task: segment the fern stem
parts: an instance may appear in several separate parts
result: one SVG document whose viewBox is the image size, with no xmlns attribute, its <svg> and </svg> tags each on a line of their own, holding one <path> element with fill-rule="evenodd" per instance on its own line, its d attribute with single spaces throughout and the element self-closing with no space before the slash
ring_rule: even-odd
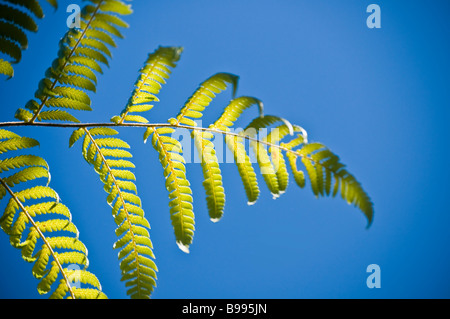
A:
<svg viewBox="0 0 450 319">
<path fill-rule="evenodd" d="M 58 75 L 58 76 L 53 82 L 50 88 L 51 92 L 55 87 L 58 81 L 60 76 L 64 70 L 64 69 L 69 61 L 69 60 L 76 50 L 83 39 L 89 27 L 96 15 L 100 7 L 104 0 L 101 0 L 97 5 L 97 6 L 94 11 L 81 35 L 72 49 L 69 53 L 65 58 L 65 61 Z M 42 101 L 38 109 L 34 115 L 29 122 L 30 123 L 34 123 L 34 122 L 37 118 L 42 110 L 49 97 L 48 93 Z"/>
<path fill-rule="evenodd" d="M 0 127 L 19 126 L 40 126 L 47 127 L 70 128 L 106 127 L 132 127 L 155 128 L 167 127 L 172 128 L 179 128 L 191 130 L 208 132 L 231 136 L 239 137 L 242 138 L 282 150 L 293 154 L 300 157 L 303 157 L 295 151 L 277 144 L 275 144 L 256 138 L 236 133 L 211 128 L 199 127 L 195 127 L 186 125 L 165 123 L 123 123 L 119 124 L 115 123 L 57 123 L 35 122 L 36 123 L 13 121 L 11 122 L 0 122 Z"/>
<path fill-rule="evenodd" d="M 8 192 L 18 205 L 26 216 L 29 221 L 33 226 L 36 230 L 42 240 L 49 250 L 59 269 L 69 290 L 70 295 L 74 299 L 76 299 L 68 278 L 67 277 L 63 269 L 63 268 L 51 246 L 46 239 L 46 238 L 34 221 L 33 219 L 21 202 L 15 195 L 11 188 L 6 184 L 2 178 L 0 178 L 0 182 L 3 186 Z"/>
</svg>

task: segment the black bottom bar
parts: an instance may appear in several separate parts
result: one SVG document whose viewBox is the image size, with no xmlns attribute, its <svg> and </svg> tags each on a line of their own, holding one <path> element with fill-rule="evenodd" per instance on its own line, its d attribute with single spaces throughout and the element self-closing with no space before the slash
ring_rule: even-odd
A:
<svg viewBox="0 0 450 319">
<path fill-rule="evenodd" d="M 440 306 L 449 306 L 442 300 L 413 300 L 391 299 L 387 300 L 345 299 L 223 299 L 178 299 L 124 300 L 111 299 L 107 300 L 8 300 L 1 300 L 5 309 L 20 309 L 21 314 L 25 315 L 29 311 L 31 315 L 35 314 L 36 309 L 42 309 L 67 311 L 72 315 L 100 314 L 106 316 L 113 314 L 115 318 L 125 313 L 127 318 L 145 316 L 152 318 L 168 318 L 172 319 L 199 318 L 300 318 L 330 314 L 334 318 L 339 315 L 347 316 L 354 314 L 360 316 L 365 314 L 376 315 L 382 317 L 388 313 L 393 315 L 395 310 L 399 310 L 403 318 L 409 311 L 413 314 L 419 310 L 432 308 L 436 312 Z"/>
</svg>

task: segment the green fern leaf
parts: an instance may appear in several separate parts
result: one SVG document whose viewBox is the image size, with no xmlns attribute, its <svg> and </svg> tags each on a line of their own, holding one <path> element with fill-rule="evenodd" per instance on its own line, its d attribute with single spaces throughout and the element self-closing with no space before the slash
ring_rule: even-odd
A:
<svg viewBox="0 0 450 319">
<path fill-rule="evenodd" d="M 225 135 L 225 141 L 228 147 L 233 154 L 235 162 L 237 166 L 239 174 L 243 183 L 248 200 L 248 205 L 253 205 L 257 200 L 259 196 L 260 192 L 257 181 L 256 174 L 253 167 L 250 159 L 246 152 L 244 144 L 242 142 L 244 138 L 234 136 Z"/>
<path fill-rule="evenodd" d="M 102 292 L 95 289 L 87 288 L 80 289 L 76 288 L 75 290 L 74 288 L 74 294 L 76 299 L 105 299 L 107 298 L 105 294 Z"/>
<path fill-rule="evenodd" d="M 97 83 L 97 78 L 95 74 L 90 68 L 86 66 L 76 65 L 70 65 L 66 66 L 65 71 L 70 75 L 80 75 L 90 80 L 96 85 Z M 73 83 L 69 83 L 67 84 L 71 84 Z"/>
<path fill-rule="evenodd" d="M 339 162 L 339 158 L 322 144 L 318 143 L 305 144 L 297 153 L 302 157 L 302 161 L 305 165 L 308 165 L 307 169 L 311 182 L 317 188 L 316 193 L 323 195 L 331 193 L 331 179 L 335 178 L 335 187 L 333 195 L 336 195 L 339 187 L 341 191 L 341 196 L 348 204 L 352 204 L 360 209 L 364 214 L 368 221 L 368 227 L 372 223 L 373 217 L 373 205 L 369 197 L 362 187 L 360 183 L 345 169 L 343 164 Z"/>
<path fill-rule="evenodd" d="M 204 179 L 203 183 L 206 193 L 206 198 L 210 219 L 214 222 L 218 222 L 224 213 L 225 199 L 225 194 L 223 185 L 221 172 L 217 157 L 215 154 L 214 145 L 211 141 L 213 135 L 208 132 L 199 132 L 193 131 L 194 141 L 201 159 L 201 163 Z"/>
<path fill-rule="evenodd" d="M 49 107 L 70 108 L 70 109 L 79 110 L 92 110 L 90 106 L 79 101 L 64 97 L 58 97 L 54 98 L 48 98 L 45 105 Z"/>
<path fill-rule="evenodd" d="M 32 272 L 33 276 L 39 280 L 37 289 L 40 294 L 46 294 L 51 290 L 58 278 L 62 278 L 52 297 L 64 298 L 70 290 L 70 297 L 77 297 L 70 284 L 74 272 L 63 268 L 64 264 L 78 265 L 84 269 L 76 273 L 80 282 L 94 287 L 98 295 L 106 297 L 101 291 L 101 287 L 96 277 L 85 269 L 88 265 L 87 250 L 83 243 L 78 239 L 79 233 L 77 228 L 71 220 L 71 214 L 67 207 L 60 203 L 58 194 L 51 187 L 39 185 L 39 179 L 43 177 L 47 179 L 48 186 L 50 175 L 47 163 L 40 157 L 33 155 L 19 155 L 0 159 L 0 174 L 9 171 L 14 171 L 11 175 L 5 177 L 0 175 L 0 201 L 8 192 L 11 196 L 0 219 L 0 226 L 5 233 L 9 235 L 11 246 L 21 249 L 23 260 L 33 263 Z M 0 130 L 0 137 L 3 146 L 2 155 L 21 149 L 27 149 L 37 145 L 37 141 L 16 134 L 6 130 Z M 18 183 L 28 185 L 32 183 L 37 185 L 14 192 L 13 190 Z M 42 241 L 42 247 L 35 253 L 38 240 Z M 55 237 L 52 233 L 63 235 Z M 32 205 L 26 205 L 30 201 Z"/>
<path fill-rule="evenodd" d="M 24 7 L 33 13 L 36 17 L 40 19 L 44 17 L 44 14 L 42 9 L 38 1 L 36 0 L 4 0 L 4 1 L 20 6 Z"/>
<path fill-rule="evenodd" d="M 14 169 L 29 166 L 40 166 L 46 168 L 48 171 L 48 166 L 47 162 L 40 157 L 32 155 L 21 155 L 13 157 L 12 157 L 1 160 L 0 161 L 0 173 Z"/>
<path fill-rule="evenodd" d="M 6 61 L 2 59 L 0 59 L 0 74 L 3 74 L 8 76 L 8 78 L 9 78 L 13 77 L 14 73 L 14 70 L 11 65 L 10 62 Z"/>
<path fill-rule="evenodd" d="M 14 116 L 16 118 L 19 120 L 25 121 L 29 121 L 33 116 L 33 114 L 27 110 L 19 108 L 16 112 Z"/>
<path fill-rule="evenodd" d="M 100 20 L 96 19 L 92 21 L 91 22 L 91 27 L 101 30 L 108 33 L 113 36 L 115 36 L 119 38 L 123 38 L 123 36 L 119 29 L 117 28 L 113 25 L 104 20 Z M 87 25 L 83 20 L 80 24 L 82 29 L 84 29 Z M 86 16 L 87 19 L 90 16 Z"/>
<path fill-rule="evenodd" d="M 47 185 L 50 181 L 50 176 L 48 170 L 42 167 L 38 166 L 34 167 L 28 167 L 10 176 L 3 178 L 4 181 L 8 186 L 13 187 L 19 183 L 28 181 L 43 177 L 47 178 L 48 180 Z"/>
<path fill-rule="evenodd" d="M 26 13 L 20 10 L 4 4 L 0 3 L 0 18 L 6 21 L 12 22 L 14 24 L 24 29 L 29 31 L 36 32 L 38 28 L 36 22 Z"/>
<path fill-rule="evenodd" d="M 112 55 L 107 45 L 116 46 L 111 35 L 122 36 L 116 27 L 127 27 L 126 23 L 112 13 L 127 14 L 131 13 L 130 6 L 125 4 L 121 1 L 108 0 L 92 1 L 82 9 L 80 19 L 80 28 L 70 28 L 61 40 L 57 58 L 53 61 L 52 65 L 46 72 L 45 77 L 35 94 L 40 101 L 28 102 L 27 105 L 32 106 L 33 117 L 22 116 L 23 120 L 33 122 L 39 117 L 44 105 L 56 108 L 70 108 L 76 110 L 91 110 L 89 96 L 83 91 L 95 92 L 97 80 L 95 72 L 103 73 L 99 63 L 109 66 L 108 58 Z M 45 116 L 40 120 L 61 120 L 61 116 L 55 117 L 56 112 L 51 116 Z M 69 120 L 65 114 L 64 119 Z"/>
<path fill-rule="evenodd" d="M 126 281 L 127 293 L 133 298 L 149 298 L 156 284 L 156 277 L 157 268 L 153 261 L 148 263 L 148 258 L 154 258 L 150 236 L 147 230 L 151 226 L 144 216 L 144 212 L 141 207 L 141 201 L 137 194 L 137 188 L 135 184 L 135 175 L 127 169 L 135 167 L 133 163 L 121 158 L 128 158 L 132 156 L 127 150 L 131 147 L 125 142 L 115 136 L 119 133 L 115 130 L 107 127 L 96 127 L 89 129 L 83 128 L 73 132 L 69 143 L 71 147 L 79 138 L 84 137 L 82 148 L 85 160 L 94 167 L 104 185 L 104 190 L 108 193 L 107 202 L 111 206 L 114 219 L 117 225 L 116 234 L 119 238 L 113 247 L 120 250 L 119 254 L 120 266 L 123 275 L 121 280 Z"/>
<path fill-rule="evenodd" d="M 236 120 L 240 117 L 244 110 L 254 105 L 258 106 L 259 112 L 259 116 L 262 117 L 264 109 L 263 104 L 260 100 L 253 97 L 244 96 L 233 99 L 224 110 L 220 117 L 216 120 L 214 124 L 209 127 L 227 132 L 234 124 Z"/>
<path fill-rule="evenodd" d="M 65 111 L 56 109 L 58 110 L 45 111 L 41 112 L 38 117 L 39 122 L 40 121 L 44 120 L 65 121 L 79 123 L 80 121 L 69 113 Z"/>
<path fill-rule="evenodd" d="M 181 144 L 176 140 L 163 134 L 173 133 L 174 129 L 165 128 L 159 129 L 151 128 L 152 134 L 152 145 L 159 154 L 159 159 L 164 171 L 164 176 L 166 180 L 166 187 L 169 193 L 169 200 L 170 214 L 177 244 L 182 251 L 188 253 L 189 251 L 189 246 L 192 242 L 195 228 L 195 218 L 193 210 L 193 199 L 189 181 L 187 180 Z"/>
<path fill-rule="evenodd" d="M 15 60 L 10 63 L 17 63 L 21 60 L 22 54 L 21 48 L 14 42 L 10 40 L 3 38 L 0 37 L 0 52 L 4 53 L 8 55 L 14 59 Z"/>
<path fill-rule="evenodd" d="M 58 79 L 58 83 L 66 85 L 69 85 L 83 89 L 93 92 L 96 92 L 96 87 L 94 83 L 90 80 L 82 76 L 75 75 L 61 74 Z M 43 97 L 45 100 L 45 96 L 53 96 L 54 92 L 37 91 L 35 94 L 38 98 L 42 99 Z"/>
<path fill-rule="evenodd" d="M 270 147 L 271 156 L 275 154 L 282 171 L 282 176 L 286 176 L 286 165 L 281 151 L 285 150 L 295 182 L 302 188 L 306 185 L 306 177 L 308 177 L 313 194 L 317 197 L 330 195 L 336 196 L 340 189 L 341 196 L 347 203 L 352 204 L 360 209 L 366 217 L 368 221 L 368 226 L 372 223 L 373 217 L 373 204 L 359 182 L 345 169 L 345 165 L 339 162 L 339 158 L 321 143 L 308 143 L 306 131 L 301 127 L 294 125 L 294 130 L 298 135 L 287 142 L 279 143 L 280 148 Z M 266 141 L 272 144 L 276 144 L 288 135 L 288 130 L 286 126 L 282 125 L 277 128 L 278 130 L 277 134 L 268 136 Z M 298 166 L 297 161 L 299 157 L 306 171 L 306 175 Z M 299 149 L 293 150 L 298 147 Z"/>
<path fill-rule="evenodd" d="M 89 28 L 85 33 L 86 38 L 95 39 L 101 41 L 106 44 L 107 44 L 112 47 L 116 47 L 117 46 L 113 38 L 107 33 L 101 30 Z"/>
<path fill-rule="evenodd" d="M 134 90 L 125 108 L 121 113 L 120 117 L 117 117 L 114 121 L 118 123 L 125 121 L 144 123 L 149 122 L 142 117 L 138 117 L 134 114 L 131 118 L 129 114 L 135 112 L 144 112 L 153 108 L 153 105 L 147 103 L 159 100 L 155 97 L 160 91 L 162 85 L 166 83 L 165 79 L 167 79 L 171 72 L 171 68 L 175 67 L 178 60 L 183 49 L 180 47 L 159 47 L 157 50 L 149 55 L 144 65 L 140 71 L 140 75 L 136 81 Z"/>
<path fill-rule="evenodd" d="M 83 91 L 75 88 L 69 87 L 58 86 L 53 89 L 53 92 L 58 96 L 65 97 L 72 100 L 78 101 L 86 105 L 90 106 L 91 101 L 90 100 L 88 95 Z"/>
<path fill-rule="evenodd" d="M 294 178 L 294 179 L 298 186 L 302 188 L 304 187 L 306 182 L 305 180 L 305 176 L 303 171 L 298 169 L 297 166 L 297 156 L 291 153 L 287 153 L 287 155 L 289 162 Z"/>
<path fill-rule="evenodd" d="M 15 150 L 29 148 L 40 145 L 38 141 L 34 139 L 26 137 L 14 137 L 2 142 L 1 140 L 0 145 L 0 154 L 4 153 L 11 150 Z"/>
<path fill-rule="evenodd" d="M 28 44 L 28 40 L 26 35 L 24 31 L 19 27 L 13 24 L 8 22 L 0 21 L 0 35 L 8 39 L 16 42 L 20 44 L 20 48 L 23 50 L 27 48 Z"/>
<path fill-rule="evenodd" d="M 101 10 L 99 11 L 116 13 L 122 15 L 128 15 L 132 13 L 131 5 L 126 4 L 121 1 L 115 0 L 111 0 L 105 1 L 95 0 L 94 3 L 102 3 L 99 8 Z"/>
</svg>

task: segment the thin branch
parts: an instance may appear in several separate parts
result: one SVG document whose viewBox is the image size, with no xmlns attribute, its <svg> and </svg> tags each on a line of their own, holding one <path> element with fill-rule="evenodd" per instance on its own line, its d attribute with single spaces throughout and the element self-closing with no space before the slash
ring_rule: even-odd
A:
<svg viewBox="0 0 450 319">
<path fill-rule="evenodd" d="M 1 122 L 0 127 L 21 126 L 40 126 L 47 127 L 70 128 L 104 127 L 132 127 L 155 128 L 167 127 L 172 128 L 180 128 L 184 129 L 208 132 L 231 136 L 234 136 L 242 138 L 272 147 L 280 149 L 298 156 L 300 156 L 297 152 L 277 144 L 274 144 L 260 139 L 237 133 L 210 128 L 200 127 L 194 127 L 186 125 L 178 125 L 167 123 L 104 123 L 100 122 L 96 123 L 57 123 L 35 122 L 34 123 L 13 121 L 14 122 Z"/>
</svg>

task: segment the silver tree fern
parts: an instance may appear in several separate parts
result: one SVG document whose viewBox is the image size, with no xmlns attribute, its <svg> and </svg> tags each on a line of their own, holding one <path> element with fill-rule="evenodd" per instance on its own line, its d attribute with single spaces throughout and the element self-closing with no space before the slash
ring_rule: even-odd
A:
<svg viewBox="0 0 450 319">
<path fill-rule="evenodd" d="M 113 248 L 118 250 L 119 266 L 130 298 L 149 298 L 156 285 L 157 271 L 149 231 L 150 225 L 145 216 L 142 202 L 137 192 L 129 143 L 119 137 L 119 129 L 123 127 L 146 127 L 143 139 L 150 141 L 159 158 L 169 199 L 169 211 L 176 242 L 182 251 L 188 252 L 193 240 L 195 229 L 193 195 L 187 175 L 182 144 L 172 136 L 177 129 L 189 130 L 200 158 L 207 206 L 211 220 L 215 222 L 220 220 L 225 210 L 225 191 L 213 136 L 223 135 L 226 145 L 233 155 L 249 204 L 254 204 L 261 195 L 256 173 L 258 168 L 270 193 L 275 199 L 286 191 L 291 174 L 298 187 L 305 188 L 308 182 L 315 197 L 338 196 L 361 210 L 371 225 L 373 217 L 373 204 L 361 185 L 340 161 L 338 156 L 321 143 L 309 143 L 306 131 L 300 126 L 274 115 L 265 115 L 262 100 L 248 96 L 236 96 L 239 76 L 227 73 L 217 73 L 202 82 L 176 115 L 165 123 L 151 123 L 146 115 L 158 102 L 158 94 L 178 62 L 183 51 L 182 47 L 159 47 L 149 55 L 140 71 L 130 98 L 121 113 L 105 123 L 82 123 L 76 116 L 78 111 L 92 110 L 90 95 L 96 90 L 97 76 L 109 62 L 116 39 L 122 37 L 120 29 L 129 26 L 121 17 L 132 13 L 131 6 L 120 0 L 89 0 L 82 10 L 80 28 L 69 29 L 60 41 L 57 56 L 39 83 L 34 97 L 15 113 L 16 121 L 0 123 L 2 127 L 30 126 L 69 127 L 74 129 L 69 141 L 70 148 L 80 140 L 82 157 L 94 168 L 104 186 L 115 223 L 117 239 Z M 10 130 L 0 129 L 0 200 L 8 201 L 0 221 L 0 226 L 10 239 L 11 245 L 21 249 L 23 260 L 34 263 L 32 274 L 40 280 L 37 291 L 41 294 L 52 292 L 50 298 L 106 298 L 97 277 L 88 271 L 87 249 L 80 239 L 68 208 L 60 202 L 57 192 L 49 187 L 50 177 L 49 167 L 44 159 L 32 154 L 32 148 L 40 144 L 36 139 L 20 136 Z M 21 51 L 27 47 L 27 31 L 37 31 L 33 16 L 42 19 L 43 12 L 38 0 L 0 0 L 0 50 L 14 60 L 0 60 L 0 73 L 9 78 L 13 76 L 13 64 L 21 60 Z M 215 96 L 230 88 L 233 97 L 217 119 L 207 127 L 197 125 Z M 244 111 L 250 112 L 256 107 L 254 119 L 240 132 L 236 131 L 235 123 Z M 246 141 L 255 155 L 256 163 L 252 163 Z M 67 268 L 75 263 L 80 269 Z M 56 8 L 56 1 L 47 1 Z"/>
</svg>

